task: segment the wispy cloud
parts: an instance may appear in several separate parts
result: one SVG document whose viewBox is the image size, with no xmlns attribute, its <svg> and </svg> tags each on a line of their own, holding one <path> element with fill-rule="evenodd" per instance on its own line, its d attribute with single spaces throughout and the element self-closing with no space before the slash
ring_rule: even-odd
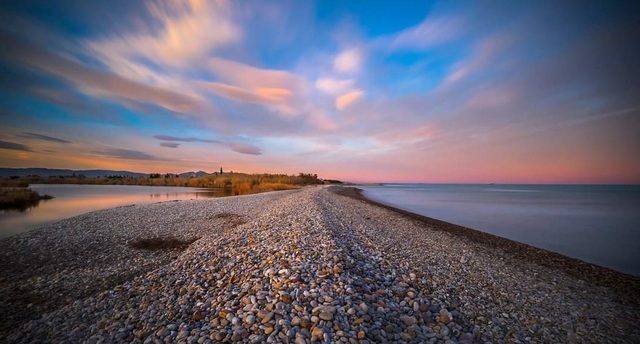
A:
<svg viewBox="0 0 640 344">
<path fill-rule="evenodd" d="M 163 142 L 159 143 L 160 146 L 168 148 L 177 148 L 181 145 L 179 143 L 169 142 Z"/>
<path fill-rule="evenodd" d="M 51 142 L 67 144 L 72 142 L 70 141 L 54 137 L 35 133 L 29 132 L 23 132 L 23 133 L 16 135 L 23 138 L 34 139 L 42 140 Z"/>
<path fill-rule="evenodd" d="M 499 33 L 484 39 L 477 44 L 471 57 L 454 65 L 452 70 L 445 80 L 445 83 L 451 83 L 459 81 L 474 73 L 481 71 L 490 63 L 496 65 L 497 63 L 496 58 L 509 46 L 511 39 L 507 34 Z"/>
<path fill-rule="evenodd" d="M 428 16 L 419 24 L 405 29 L 396 33 L 378 38 L 372 42 L 372 46 L 376 49 L 387 50 L 424 50 L 434 46 L 440 44 L 450 41 L 460 35 L 463 27 L 460 20 L 456 18 L 443 16 L 433 17 L 435 16 Z"/>
<path fill-rule="evenodd" d="M 107 148 L 100 151 L 94 152 L 97 154 L 114 158 L 120 159 L 131 160 L 150 161 L 154 161 L 165 160 L 160 158 L 142 151 L 125 149 L 117 148 Z"/>
<path fill-rule="evenodd" d="M 363 61 L 363 51 L 359 48 L 353 47 L 344 50 L 338 54 L 335 58 L 333 62 L 333 67 L 336 72 L 341 73 L 353 73 L 359 71 L 362 65 Z"/>
<path fill-rule="evenodd" d="M 230 143 L 229 145 L 233 151 L 243 154 L 256 155 L 262 155 L 262 150 L 258 147 L 251 145 L 239 143 Z"/>
<path fill-rule="evenodd" d="M 315 85 L 317 89 L 325 93 L 334 95 L 344 93 L 348 90 L 352 88 L 354 84 L 354 79 L 347 79 L 343 80 L 331 78 L 320 78 L 316 80 Z"/>
<path fill-rule="evenodd" d="M 170 141 L 160 143 L 161 146 L 173 148 L 177 148 L 178 144 L 172 142 L 191 142 L 214 143 L 229 147 L 232 151 L 243 154 L 256 155 L 262 155 L 262 150 L 258 147 L 253 145 L 242 143 L 230 141 L 217 140 L 211 139 L 207 139 L 192 137 L 179 137 L 164 135 L 154 135 L 153 138 L 163 141 Z"/>
<path fill-rule="evenodd" d="M 0 149 L 14 150 L 32 152 L 34 151 L 29 147 L 23 144 L 5 141 L 0 141 Z"/>
<path fill-rule="evenodd" d="M 194 142 L 215 143 L 221 143 L 221 141 L 217 140 L 210 139 L 206 139 L 191 137 L 180 137 L 165 135 L 154 135 L 153 137 L 156 139 L 163 141 L 189 142 Z"/>
<path fill-rule="evenodd" d="M 128 69 L 135 69 L 143 65 L 136 61 L 143 60 L 147 62 L 159 63 L 165 66 L 181 68 L 189 67 L 193 63 L 205 57 L 217 48 L 238 40 L 242 36 L 239 29 L 232 21 L 230 4 L 224 0 L 209 1 L 187 0 L 177 0 L 169 2 L 147 2 L 147 8 L 153 19 L 153 25 L 149 25 L 147 30 L 104 39 L 85 42 L 90 50 L 100 55 L 106 63 L 118 72 L 124 72 Z"/>
<path fill-rule="evenodd" d="M 51 75 L 57 76 L 75 85 L 81 91 L 93 96 L 107 97 L 115 100 L 124 99 L 155 104 L 173 111 L 189 113 L 204 109 L 203 101 L 197 97 L 139 83 L 118 75 L 87 67 L 77 62 L 17 40 L 2 34 L 1 39 L 8 48 L 5 56 L 11 59 L 13 63 L 26 64 L 39 69 Z"/>
</svg>

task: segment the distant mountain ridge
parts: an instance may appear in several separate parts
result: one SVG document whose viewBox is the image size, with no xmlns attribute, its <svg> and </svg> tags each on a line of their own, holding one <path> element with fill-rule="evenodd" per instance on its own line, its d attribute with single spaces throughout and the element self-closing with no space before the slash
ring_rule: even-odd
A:
<svg viewBox="0 0 640 344">
<path fill-rule="evenodd" d="M 178 174 L 179 177 L 189 177 L 187 178 L 194 177 L 200 177 L 205 176 L 211 174 L 204 171 L 199 171 L 197 172 L 186 172 Z"/>
<path fill-rule="evenodd" d="M 117 175 L 127 177 L 147 177 L 151 174 L 126 171 L 104 170 L 82 170 L 60 169 L 38 168 L 0 168 L 0 177 L 5 177 L 18 176 L 22 177 L 27 176 L 39 176 L 43 177 L 60 176 L 71 176 L 75 174 L 77 176 L 82 175 L 90 178 L 110 176 Z M 210 174 L 204 171 L 192 172 L 192 171 L 178 174 L 181 177 L 200 177 Z"/>
</svg>

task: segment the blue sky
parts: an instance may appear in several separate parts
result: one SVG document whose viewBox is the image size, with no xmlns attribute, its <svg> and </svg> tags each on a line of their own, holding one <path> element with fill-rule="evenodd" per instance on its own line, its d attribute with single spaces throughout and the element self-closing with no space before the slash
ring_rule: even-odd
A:
<svg viewBox="0 0 640 344">
<path fill-rule="evenodd" d="M 312 172 L 328 178 L 364 181 L 473 182 L 640 182 L 640 66 L 639 7 L 632 2 L 576 1 L 507 2 L 503 1 L 170 1 L 5 1 L 0 6 L 0 37 L 4 49 L 0 57 L 0 165 L 6 167 L 107 168 L 146 172 L 215 171 L 221 166 L 234 171 L 286 173 Z"/>
</svg>

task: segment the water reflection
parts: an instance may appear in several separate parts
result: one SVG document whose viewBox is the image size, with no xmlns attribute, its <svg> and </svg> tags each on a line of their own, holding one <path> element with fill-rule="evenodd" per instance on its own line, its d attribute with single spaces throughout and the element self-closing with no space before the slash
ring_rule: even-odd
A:
<svg viewBox="0 0 640 344">
<path fill-rule="evenodd" d="M 230 190 L 220 189 L 208 189 L 177 187 L 158 187 L 107 185 L 52 185 L 34 184 L 29 187 L 41 194 L 48 194 L 56 198 L 49 200 L 41 200 L 38 205 L 23 211 L 4 211 L 0 216 L 0 238 L 13 235 L 49 224 L 62 219 L 97 210 L 121 206 L 179 200 L 200 199 L 227 196 L 231 195 Z"/>
</svg>

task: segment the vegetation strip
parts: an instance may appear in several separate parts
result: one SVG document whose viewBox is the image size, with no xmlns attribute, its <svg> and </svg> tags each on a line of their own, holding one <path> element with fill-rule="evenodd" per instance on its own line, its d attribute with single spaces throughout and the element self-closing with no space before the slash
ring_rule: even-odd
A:
<svg viewBox="0 0 640 344">
<path fill-rule="evenodd" d="M 48 200 L 54 198 L 48 194 L 42 195 L 26 187 L 0 187 L 0 210 L 5 210 L 14 209 L 22 211 L 34 206 L 38 205 L 41 200 Z"/>
</svg>

